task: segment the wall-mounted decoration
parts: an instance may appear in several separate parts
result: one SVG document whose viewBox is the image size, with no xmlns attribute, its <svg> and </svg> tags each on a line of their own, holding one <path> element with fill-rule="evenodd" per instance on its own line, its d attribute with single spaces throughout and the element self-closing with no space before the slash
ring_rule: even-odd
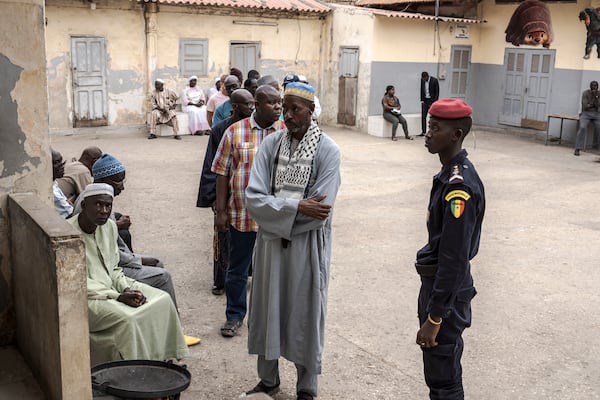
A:
<svg viewBox="0 0 600 400">
<path fill-rule="evenodd" d="M 597 49 L 599 59 L 600 57 L 600 8 L 586 8 L 579 13 L 579 20 L 585 22 L 587 32 L 585 48 L 585 52 L 584 59 L 589 59 L 592 48 L 595 44 Z"/>
<path fill-rule="evenodd" d="M 550 12 L 547 6 L 542 1 L 536 0 L 526 0 L 519 5 L 514 12 L 505 31 L 506 35 L 506 41 L 516 46 L 525 45 L 537 46 L 541 45 L 546 48 L 549 48 L 553 38 L 551 18 Z"/>
<path fill-rule="evenodd" d="M 456 26 L 455 33 L 455 37 L 458 38 L 469 38 L 470 34 L 469 33 L 469 26 L 465 24 L 457 24 Z"/>
</svg>

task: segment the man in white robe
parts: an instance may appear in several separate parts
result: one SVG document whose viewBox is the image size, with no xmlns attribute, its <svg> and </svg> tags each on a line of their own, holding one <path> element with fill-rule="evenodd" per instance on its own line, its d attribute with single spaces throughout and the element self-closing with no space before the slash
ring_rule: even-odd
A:
<svg viewBox="0 0 600 400">
<path fill-rule="evenodd" d="M 86 251 L 88 314 L 90 333 L 90 345 L 92 364 L 124 359 L 144 359 L 155 360 L 182 359 L 188 352 L 175 306 L 167 293 L 124 276 L 122 269 L 118 266 L 119 256 L 117 245 L 117 230 L 115 222 L 110 219 L 114 191 L 110 185 L 102 183 L 89 184 L 83 194 L 82 211 L 67 220 L 82 233 Z"/>
<path fill-rule="evenodd" d="M 331 229 L 332 209 L 340 183 L 340 151 L 334 141 L 319 129 L 312 119 L 314 88 L 304 83 L 289 83 L 284 94 L 283 110 L 286 128 L 265 138 L 255 158 L 246 192 L 246 207 L 259 226 L 253 257 L 253 278 L 248 322 L 249 328 L 248 346 L 250 354 L 258 354 L 258 374 L 261 382 L 246 395 L 262 392 L 271 395 L 279 391 L 278 357 L 283 357 L 295 363 L 298 373 L 297 400 L 311 400 L 317 396 L 317 379 L 321 371 L 321 359 L 324 342 L 324 331 L 331 250 Z"/>
</svg>

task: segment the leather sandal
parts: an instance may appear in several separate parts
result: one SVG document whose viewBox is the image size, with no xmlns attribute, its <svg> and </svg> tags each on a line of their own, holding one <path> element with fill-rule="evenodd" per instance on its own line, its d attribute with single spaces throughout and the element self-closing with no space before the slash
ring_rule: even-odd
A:
<svg viewBox="0 0 600 400">
<path fill-rule="evenodd" d="M 227 320 L 220 330 L 222 336 L 225 337 L 232 337 L 236 336 L 243 323 L 243 321 L 237 321 Z"/>
<path fill-rule="evenodd" d="M 279 385 L 273 386 L 272 387 L 265 385 L 261 380 L 254 388 L 246 392 L 245 391 L 245 395 L 250 395 L 258 393 L 264 393 L 270 396 L 277 394 L 280 390 Z"/>
</svg>

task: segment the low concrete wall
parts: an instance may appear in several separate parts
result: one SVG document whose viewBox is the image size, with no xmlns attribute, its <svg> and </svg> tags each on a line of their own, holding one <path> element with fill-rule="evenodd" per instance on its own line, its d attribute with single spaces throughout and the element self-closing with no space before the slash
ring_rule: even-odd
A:
<svg viewBox="0 0 600 400">
<path fill-rule="evenodd" d="M 84 245 L 79 233 L 50 207 L 33 194 L 13 194 L 9 196 L 8 207 L 11 232 L 11 246 L 14 300 L 17 324 L 17 341 L 19 349 L 36 377 L 42 389 L 49 400 L 91 400 L 89 344 L 89 330 L 87 308 L 86 270 Z"/>
<path fill-rule="evenodd" d="M 382 115 L 374 115 L 368 117 L 368 134 L 373 136 L 382 137 L 392 137 L 392 123 L 384 119 Z M 415 114 L 401 114 L 406 119 L 408 128 L 409 135 L 414 136 L 421 133 L 421 113 Z M 399 123 L 397 133 L 397 137 L 402 138 L 404 134 L 401 126 Z"/>
</svg>

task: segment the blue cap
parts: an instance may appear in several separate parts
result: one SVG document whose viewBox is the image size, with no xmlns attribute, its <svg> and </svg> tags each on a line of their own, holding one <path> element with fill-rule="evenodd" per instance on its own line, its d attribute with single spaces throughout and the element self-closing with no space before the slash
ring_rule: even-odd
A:
<svg viewBox="0 0 600 400">
<path fill-rule="evenodd" d="M 120 173 L 125 171 L 125 168 L 121 162 L 113 156 L 105 152 L 93 165 L 92 170 L 92 174 L 94 179 L 99 179 L 116 175 Z"/>
<path fill-rule="evenodd" d="M 292 95 L 300 97 L 310 101 L 314 101 L 314 95 L 315 91 L 313 87 L 307 84 L 299 82 L 292 82 L 287 85 L 284 91 L 284 96 Z"/>
</svg>

